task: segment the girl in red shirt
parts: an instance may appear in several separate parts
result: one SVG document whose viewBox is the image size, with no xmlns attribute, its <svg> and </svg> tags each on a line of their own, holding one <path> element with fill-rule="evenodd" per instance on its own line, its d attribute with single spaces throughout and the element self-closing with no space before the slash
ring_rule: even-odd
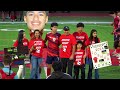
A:
<svg viewBox="0 0 120 90">
<path fill-rule="evenodd" d="M 97 43 L 100 43 L 100 40 L 97 36 L 97 31 L 94 29 L 92 29 L 90 35 L 89 39 L 86 41 L 87 49 L 87 57 L 89 64 L 88 77 L 86 78 L 91 79 L 92 79 L 92 73 L 93 65 L 92 58 L 89 45 Z M 95 79 L 99 79 L 99 76 L 98 69 L 95 69 Z"/>
<path fill-rule="evenodd" d="M 34 30 L 29 30 L 29 33 L 31 40 L 34 36 Z M 41 30 L 40 33 L 41 37 L 43 34 L 43 30 Z M 30 63 L 30 71 L 32 69 L 32 65 Z M 41 68 L 41 67 L 39 67 L 40 69 L 40 74 L 42 69 Z M 31 53 L 29 58 L 30 58 L 31 61 Z"/>
<path fill-rule="evenodd" d="M 44 40 L 41 39 L 40 31 L 39 30 L 35 30 L 34 33 L 34 37 L 30 40 L 29 45 L 30 52 L 32 56 L 31 57 L 31 61 L 32 67 L 30 77 L 30 79 L 40 79 L 39 67 L 42 62 L 42 54 L 44 46 Z"/>
<path fill-rule="evenodd" d="M 29 45 L 29 41 L 28 40 L 25 36 L 25 31 L 21 30 L 20 29 L 18 36 L 18 38 L 13 45 L 14 47 L 18 47 L 19 45 L 28 46 Z M 24 61 L 23 60 L 19 60 L 21 61 L 17 61 L 13 63 L 19 65 L 19 68 L 17 74 L 19 79 L 20 77 L 21 76 L 23 71 L 23 67 Z"/>
<path fill-rule="evenodd" d="M 82 41 L 78 41 L 76 47 L 77 48 L 75 52 L 74 59 L 74 79 L 79 79 L 79 69 L 81 69 L 81 79 L 85 79 L 85 56 L 86 58 L 85 54 L 85 50 L 81 49 L 83 44 L 83 42 Z"/>
</svg>

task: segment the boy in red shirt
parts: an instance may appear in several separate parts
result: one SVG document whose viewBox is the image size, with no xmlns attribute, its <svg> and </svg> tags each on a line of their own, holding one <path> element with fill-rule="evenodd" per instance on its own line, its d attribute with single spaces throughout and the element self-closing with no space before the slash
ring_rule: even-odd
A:
<svg viewBox="0 0 120 90">
<path fill-rule="evenodd" d="M 72 77 L 73 60 L 74 58 L 75 49 L 76 45 L 76 41 L 73 35 L 70 34 L 69 31 L 70 30 L 68 26 L 66 26 L 62 29 L 64 30 L 64 34 L 61 35 L 59 40 L 61 45 L 61 49 L 60 54 L 61 62 L 63 63 L 63 67 L 62 71 L 65 73 L 66 73 L 66 69 L 68 65 L 68 75 L 69 73 Z"/>
<path fill-rule="evenodd" d="M 114 34 L 114 40 L 115 42 L 116 30 L 118 27 L 119 19 L 119 15 L 118 17 L 117 12 L 113 11 L 109 13 L 111 17 L 112 16 L 114 19 L 114 20 L 112 24 L 113 25 L 113 29 L 112 34 Z"/>
<path fill-rule="evenodd" d="M 74 32 L 73 34 L 76 39 L 76 41 L 80 41 L 79 40 L 83 42 L 82 49 L 85 50 L 85 55 L 86 53 L 86 47 L 85 43 L 88 39 L 88 37 L 87 33 L 83 31 L 85 26 L 84 25 L 83 23 L 79 23 L 75 26 L 77 27 L 77 32 Z M 86 63 L 88 63 L 88 59 L 87 58 L 85 59 Z"/>
<path fill-rule="evenodd" d="M 75 37 L 76 41 L 80 41 L 79 40 L 83 42 L 82 50 L 83 48 L 85 51 L 85 46 L 86 48 L 85 43 L 85 42 L 88 38 L 88 37 L 87 33 L 83 32 L 84 28 L 84 24 L 83 23 L 79 23 L 75 26 L 77 27 L 77 32 L 74 32 L 73 35 Z"/>
<path fill-rule="evenodd" d="M 89 63 L 88 77 L 86 78 L 91 79 L 92 79 L 92 73 L 93 65 L 92 58 L 89 45 L 97 43 L 100 43 L 100 40 L 97 36 L 97 31 L 94 29 L 92 29 L 90 35 L 89 39 L 86 41 L 87 51 L 87 55 Z M 99 79 L 99 74 L 98 69 L 95 69 L 95 79 Z"/>
<path fill-rule="evenodd" d="M 14 42 L 13 46 L 16 47 L 18 47 L 20 45 L 27 46 L 28 47 L 29 46 L 29 42 L 27 38 L 26 39 L 25 31 L 21 30 L 20 30 L 18 35 L 18 39 Z M 17 73 L 19 79 L 23 71 L 24 66 L 23 68 L 24 61 L 17 61 L 13 63 L 19 65 L 19 69 Z M 23 77 L 24 77 L 24 76 L 23 75 Z"/>
<path fill-rule="evenodd" d="M 31 69 L 30 79 L 40 79 L 39 67 L 42 61 L 42 56 L 44 45 L 44 40 L 41 39 L 41 36 L 39 30 L 35 30 L 34 33 L 34 37 L 30 40 L 29 45 L 30 52 L 32 56 L 31 57 L 32 71 Z"/>
<path fill-rule="evenodd" d="M 51 71 L 52 63 L 55 61 L 59 61 L 59 38 L 61 35 L 61 34 L 57 32 L 58 24 L 56 23 L 51 23 L 51 32 L 50 32 L 46 34 L 45 43 L 48 41 L 47 52 L 47 58 L 46 63 L 48 64 L 47 67 L 47 75 L 48 77 L 51 73 Z"/>
<path fill-rule="evenodd" d="M 85 50 L 80 49 L 82 48 L 82 43 L 83 45 L 82 41 L 77 41 L 76 49 L 74 57 L 74 79 L 79 79 L 79 69 L 81 69 L 81 79 L 85 79 L 85 56 L 86 58 L 85 54 Z"/>
</svg>

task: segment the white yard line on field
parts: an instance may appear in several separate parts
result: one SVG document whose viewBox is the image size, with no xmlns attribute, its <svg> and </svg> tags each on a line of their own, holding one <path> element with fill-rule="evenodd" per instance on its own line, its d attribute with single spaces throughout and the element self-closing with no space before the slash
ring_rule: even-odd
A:
<svg viewBox="0 0 120 90">
<path fill-rule="evenodd" d="M 12 29 L 7 28 L 9 29 L 5 28 L 7 29 L 0 29 L 0 31 L 15 31 L 26 30 L 24 29 L 18 29 L 12 28 L 14 29 L 10 28 Z M 52 31 L 49 29 L 44 29 L 44 31 Z M 58 29 L 57 31 L 62 31 L 62 29 Z"/>
</svg>

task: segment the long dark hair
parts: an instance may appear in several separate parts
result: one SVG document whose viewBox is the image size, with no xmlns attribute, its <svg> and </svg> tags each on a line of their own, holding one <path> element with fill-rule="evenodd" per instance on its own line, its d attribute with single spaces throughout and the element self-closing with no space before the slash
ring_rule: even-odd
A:
<svg viewBox="0 0 120 90">
<path fill-rule="evenodd" d="M 22 39 L 23 41 L 23 35 L 25 31 L 24 30 L 20 30 L 18 34 L 18 45 L 22 45 L 23 44 Z"/>
<path fill-rule="evenodd" d="M 94 32 L 98 32 L 97 31 L 96 29 L 92 29 L 90 35 L 89 39 L 92 43 L 93 37 L 94 39 L 93 34 Z M 99 43 L 98 38 L 96 35 L 95 39 L 95 43 Z"/>
<path fill-rule="evenodd" d="M 38 31 L 39 33 L 39 40 L 41 38 L 41 34 L 39 30 L 37 29 L 35 30 L 34 31 L 34 37 L 31 39 L 35 39 L 36 37 L 35 36 L 35 32 Z"/>
</svg>

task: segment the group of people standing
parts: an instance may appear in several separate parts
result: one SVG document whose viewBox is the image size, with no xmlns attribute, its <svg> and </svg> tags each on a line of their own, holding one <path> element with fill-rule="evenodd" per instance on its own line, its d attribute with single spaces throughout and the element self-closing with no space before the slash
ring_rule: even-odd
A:
<svg viewBox="0 0 120 90">
<path fill-rule="evenodd" d="M 81 68 L 81 79 L 85 79 L 85 67 L 87 61 L 89 65 L 89 67 L 87 79 L 92 79 L 92 74 L 93 66 L 90 48 L 89 45 L 97 43 L 101 42 L 100 41 L 100 40 L 97 36 L 97 31 L 96 29 L 92 29 L 89 38 L 86 32 L 84 32 L 84 27 L 85 27 L 83 23 L 79 23 L 76 25 L 76 29 L 77 29 L 74 33 L 70 33 L 71 28 L 70 30 L 69 26 L 64 26 L 63 29 L 63 34 L 58 33 L 57 31 L 58 27 L 58 23 L 56 22 L 51 23 L 50 30 L 51 28 L 51 31 L 47 33 L 45 39 L 41 38 L 44 33 L 44 28 L 46 24 L 48 21 L 48 11 L 25 11 L 24 14 L 24 20 L 28 27 L 31 39 L 29 41 L 25 36 L 25 31 L 21 30 L 20 32 L 19 30 L 18 38 L 13 45 L 15 47 L 17 47 L 22 44 L 24 46 L 28 46 L 29 50 L 30 58 L 30 71 L 31 71 L 30 75 L 30 79 L 41 79 L 40 66 L 40 65 L 42 61 L 42 57 L 43 49 L 46 48 L 47 48 L 47 58 L 46 62 L 47 66 L 47 79 L 55 79 L 52 76 L 55 71 L 60 70 L 59 71 L 74 79 L 79 79 L 79 72 Z M 17 74 L 20 79 L 23 67 L 23 63 L 20 63 L 19 61 L 19 68 Z M 95 79 L 99 79 L 99 74 L 98 69 L 95 69 Z M 57 78 L 55 77 L 59 76 L 60 73 L 58 73 L 54 75 L 55 78 L 56 80 Z M 52 73 L 52 65 L 54 70 L 54 72 Z M 60 62 L 61 63 L 56 63 L 56 62 Z M 62 63 L 61 64 L 61 65 L 58 64 Z M 73 73 L 74 71 L 74 75 Z"/>
<path fill-rule="evenodd" d="M 21 42 L 22 42 L 24 46 L 28 46 L 29 47 L 29 51 L 31 58 L 30 57 L 31 66 L 31 70 L 30 79 L 40 79 L 40 65 L 42 61 L 42 57 L 43 49 L 46 48 L 47 48 L 47 61 L 46 59 L 47 67 L 47 77 L 49 77 L 51 76 L 52 66 L 54 62 L 61 62 L 62 64 L 62 68 L 61 72 L 69 74 L 72 78 L 77 79 L 79 79 L 79 69 L 81 69 L 81 79 L 85 79 L 85 65 L 87 60 L 89 65 L 88 75 L 87 79 L 92 79 L 92 72 L 93 66 L 91 54 L 89 45 L 100 42 L 100 40 L 97 36 L 97 30 L 93 29 L 91 30 L 90 37 L 88 37 L 87 33 L 84 32 L 84 25 L 83 23 L 79 23 L 76 25 L 77 31 L 76 31 L 72 34 L 71 35 L 69 26 L 64 26 L 63 28 L 64 32 L 65 33 L 61 34 L 57 32 L 58 27 L 58 23 L 55 22 L 51 23 L 50 30 L 51 28 L 51 31 L 47 33 L 45 39 L 42 39 L 42 34 L 44 34 L 44 27 L 48 20 L 48 16 L 46 11 L 27 11 L 24 17 L 25 22 L 26 22 L 29 29 L 31 38 L 29 42 L 29 40 L 25 38 L 25 31 L 21 31 L 20 30 L 18 38 L 14 44 L 15 48 Z M 95 79 L 99 79 L 99 76 L 98 69 L 95 69 Z M 22 32 L 22 36 L 20 36 L 20 33 Z M 73 67 L 74 69 L 74 76 L 73 73 Z"/>
<path fill-rule="evenodd" d="M 58 46 L 59 49 L 59 45 L 61 45 L 60 50 L 58 55 L 59 57 L 60 63 L 61 61 L 63 66 L 62 68 L 62 72 L 67 73 L 75 79 L 79 79 L 79 72 L 81 68 L 81 79 L 85 79 L 85 65 L 87 60 L 89 65 L 88 75 L 87 79 L 92 79 L 92 72 L 93 66 L 92 59 L 90 51 L 89 45 L 97 43 L 101 42 L 100 41 L 100 40 L 97 36 L 97 30 L 93 29 L 91 30 L 90 37 L 88 37 L 87 33 L 84 32 L 84 25 L 83 23 L 79 23 L 76 25 L 77 31 L 72 34 L 70 34 L 70 28 L 67 26 L 66 26 L 63 28 L 64 32 L 59 38 L 59 44 L 55 46 Z M 98 69 L 95 69 L 95 79 L 99 79 L 99 74 Z M 47 61 L 50 61 L 49 58 L 50 57 L 47 57 Z M 74 69 L 74 76 L 73 73 L 73 67 Z M 52 41 L 48 41 L 48 43 L 50 42 Z M 52 75 L 48 76 L 48 79 L 50 76 Z M 58 26 L 57 24 L 55 27 Z M 51 26 L 53 24 L 52 22 Z M 50 34 L 52 32 L 51 30 Z M 48 72 L 47 75 L 49 75 Z M 50 45 L 52 46 L 54 45 Z M 52 48 L 54 47 L 50 47 Z M 53 58 L 52 60 L 54 60 Z"/>
</svg>

